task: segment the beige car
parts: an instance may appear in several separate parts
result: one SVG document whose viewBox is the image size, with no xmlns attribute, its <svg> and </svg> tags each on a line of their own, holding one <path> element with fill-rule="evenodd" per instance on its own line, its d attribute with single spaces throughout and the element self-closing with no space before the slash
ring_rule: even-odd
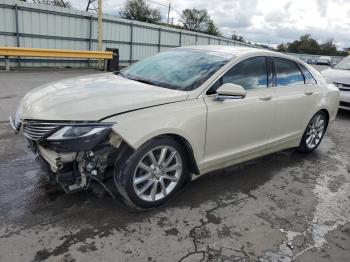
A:
<svg viewBox="0 0 350 262">
<path fill-rule="evenodd" d="M 23 98 L 12 125 L 17 132 L 22 130 L 33 150 L 46 168 L 51 181 L 58 184 L 68 193 L 88 188 L 91 180 L 96 180 L 102 184 L 113 178 L 117 189 L 127 205 L 136 208 L 149 208 L 159 206 L 171 197 L 186 182 L 208 172 L 288 148 L 298 148 L 305 152 L 311 152 L 318 147 L 327 128 L 336 115 L 339 102 L 339 90 L 332 84 L 328 84 L 316 70 L 296 58 L 275 52 L 256 49 L 226 46 L 198 46 L 176 48 L 141 61 L 119 72 L 80 77 L 52 83 L 33 90 Z"/>
</svg>

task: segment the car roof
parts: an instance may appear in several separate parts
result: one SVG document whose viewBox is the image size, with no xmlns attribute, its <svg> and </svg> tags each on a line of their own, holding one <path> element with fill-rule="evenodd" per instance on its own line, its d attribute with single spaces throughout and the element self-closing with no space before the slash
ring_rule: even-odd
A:
<svg viewBox="0 0 350 262">
<path fill-rule="evenodd" d="M 234 56 L 239 56 L 251 53 L 259 53 L 272 55 L 275 54 L 279 55 L 280 53 L 268 50 L 258 48 L 250 47 L 235 46 L 215 45 L 200 45 L 196 46 L 187 46 L 177 48 L 179 49 L 184 49 L 199 50 L 211 52 L 218 52 L 223 53 Z"/>
<path fill-rule="evenodd" d="M 200 45 L 196 46 L 186 46 L 175 48 L 177 49 L 181 49 L 200 50 L 206 52 L 212 52 L 221 53 L 226 55 L 231 56 L 231 59 L 236 59 L 234 58 L 240 57 L 251 54 L 253 55 L 260 56 L 258 55 L 265 56 L 270 56 L 283 58 L 295 61 L 296 62 L 303 64 L 305 67 L 306 63 L 305 62 L 298 58 L 294 56 L 279 52 L 269 50 L 260 48 L 250 47 L 235 46 L 215 45 Z"/>
</svg>

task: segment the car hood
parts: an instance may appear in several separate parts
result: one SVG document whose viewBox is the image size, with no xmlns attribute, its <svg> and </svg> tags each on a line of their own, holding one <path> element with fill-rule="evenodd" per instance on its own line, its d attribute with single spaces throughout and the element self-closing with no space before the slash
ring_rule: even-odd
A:
<svg viewBox="0 0 350 262">
<path fill-rule="evenodd" d="M 323 77 L 328 81 L 326 82 L 335 83 L 339 83 L 343 84 L 350 85 L 350 70 L 342 70 L 329 68 L 327 69 L 322 71 L 322 72 Z"/>
<path fill-rule="evenodd" d="M 168 89 L 146 84 L 120 77 L 112 73 L 106 73 L 68 79 L 44 85 L 33 90 L 26 94 L 22 100 L 19 108 L 21 119 L 54 120 L 72 120 L 95 121 L 105 118 L 111 115 L 117 114 L 132 110 L 168 103 L 187 100 L 188 92 Z"/>
</svg>

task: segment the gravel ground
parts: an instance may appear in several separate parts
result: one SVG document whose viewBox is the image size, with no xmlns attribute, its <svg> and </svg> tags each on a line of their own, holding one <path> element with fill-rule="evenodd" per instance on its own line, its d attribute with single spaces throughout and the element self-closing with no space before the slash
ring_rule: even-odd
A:
<svg viewBox="0 0 350 262">
<path fill-rule="evenodd" d="M 38 168 L 21 135 L 15 136 L 6 123 L 0 123 L 0 261 L 204 261 L 350 261 L 350 112 L 340 111 L 336 120 L 328 131 L 320 147 L 312 154 L 303 154 L 287 150 L 202 176 L 187 186 L 171 201 L 164 207 L 146 213 L 131 213 L 113 202 L 110 197 L 98 189 L 70 195 L 66 195 L 48 185 L 45 174 Z M 15 110 L 17 101 L 29 89 L 38 84 L 74 75 L 88 74 L 92 71 L 63 70 L 58 72 L 21 72 L 0 73 L 0 120 L 6 120 L 3 108 L 9 111 Z"/>
</svg>

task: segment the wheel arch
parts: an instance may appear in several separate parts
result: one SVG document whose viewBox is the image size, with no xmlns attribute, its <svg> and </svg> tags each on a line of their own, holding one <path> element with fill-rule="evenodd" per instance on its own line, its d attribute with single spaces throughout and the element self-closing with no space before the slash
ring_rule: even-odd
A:
<svg viewBox="0 0 350 262">
<path fill-rule="evenodd" d="M 315 150 L 319 145 L 320 144 L 324 134 L 325 134 L 326 131 L 329 124 L 330 119 L 330 115 L 328 110 L 325 108 L 321 108 L 313 114 L 306 127 L 302 137 L 301 138 L 299 145 L 298 150 L 302 152 L 311 152 Z M 311 122 L 317 114 L 321 113 L 321 112 L 325 115 L 326 119 L 325 128 L 322 137 L 321 137 L 319 142 L 316 142 L 319 144 L 315 144 L 315 147 L 311 148 L 305 144 L 307 144 L 307 142 L 306 137 L 308 128 Z"/>
<path fill-rule="evenodd" d="M 136 149 L 134 148 L 124 140 L 123 141 L 122 146 L 123 152 L 127 152 L 130 153 L 140 147 L 144 144 L 152 140 L 161 138 L 166 137 L 173 139 L 181 145 L 185 151 L 186 157 L 189 161 L 188 162 L 188 167 L 190 172 L 199 175 L 200 173 L 194 153 L 193 149 L 191 145 L 188 141 L 187 139 L 180 135 L 175 133 L 165 133 L 153 137 L 145 141 L 139 146 Z"/>
<path fill-rule="evenodd" d="M 326 130 L 329 125 L 330 119 L 330 114 L 329 110 L 325 107 L 320 107 L 319 109 L 312 114 L 310 119 L 307 121 L 311 121 L 311 120 L 317 113 L 322 112 L 326 115 L 326 121 L 327 119 L 326 126 Z M 307 122 L 306 126 L 307 128 L 307 126 L 309 122 Z"/>
<path fill-rule="evenodd" d="M 189 161 L 188 162 L 188 167 L 190 172 L 195 174 L 197 175 L 200 173 L 197 164 L 194 154 L 191 144 L 187 141 L 187 139 L 182 136 L 178 134 L 172 133 L 165 133 L 152 138 L 152 139 L 156 139 L 164 137 L 168 137 L 175 140 L 176 141 L 182 146 L 185 152 L 186 156 Z"/>
<path fill-rule="evenodd" d="M 316 115 L 317 112 L 321 112 L 325 113 L 327 119 L 326 126 L 326 130 L 329 124 L 330 119 L 330 115 L 329 111 L 325 108 L 323 108 L 321 109 L 315 113 Z"/>
</svg>

